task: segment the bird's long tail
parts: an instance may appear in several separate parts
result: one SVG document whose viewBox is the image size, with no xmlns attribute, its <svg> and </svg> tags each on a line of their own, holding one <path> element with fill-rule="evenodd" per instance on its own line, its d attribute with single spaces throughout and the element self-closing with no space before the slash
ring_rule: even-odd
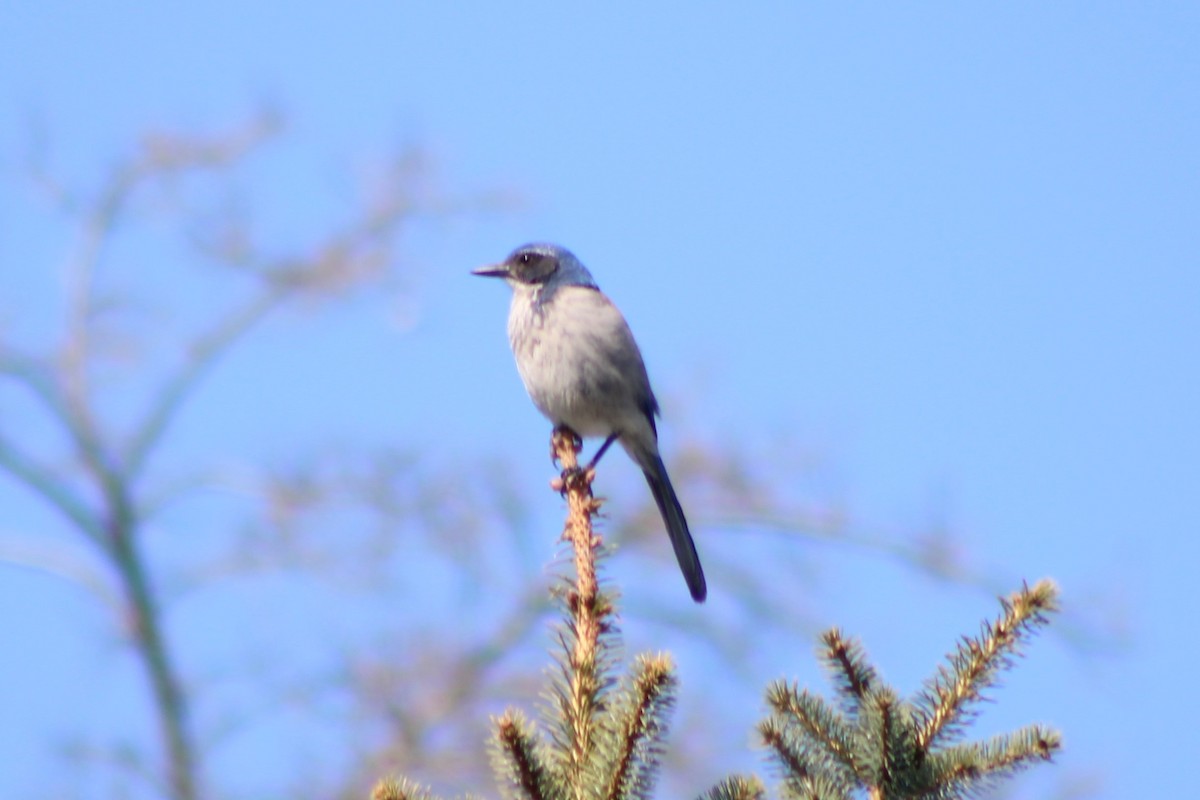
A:
<svg viewBox="0 0 1200 800">
<path fill-rule="evenodd" d="M 707 593 L 705 577 L 682 509 L 660 456 L 653 454 L 644 459 L 643 471 L 668 531 L 675 554 L 688 586 L 692 597 L 697 602 L 704 602 Z"/>
</svg>

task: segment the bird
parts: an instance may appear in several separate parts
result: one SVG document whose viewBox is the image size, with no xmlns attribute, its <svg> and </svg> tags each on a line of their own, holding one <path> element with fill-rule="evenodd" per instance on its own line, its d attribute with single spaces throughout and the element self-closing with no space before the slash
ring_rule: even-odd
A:
<svg viewBox="0 0 1200 800">
<path fill-rule="evenodd" d="M 532 243 L 517 247 L 501 262 L 477 268 L 471 274 L 504 279 L 513 290 L 507 326 L 509 342 L 523 383 L 536 408 L 557 427 L 566 427 L 582 438 L 605 437 L 586 469 L 592 469 L 614 441 L 619 442 L 644 475 L 658 507 L 692 598 L 699 604 L 707 597 L 706 581 L 685 516 L 659 451 L 656 421 L 659 410 L 638 345 L 624 317 L 610 299 L 603 294 L 589 271 L 572 252 L 556 244 Z"/>
</svg>

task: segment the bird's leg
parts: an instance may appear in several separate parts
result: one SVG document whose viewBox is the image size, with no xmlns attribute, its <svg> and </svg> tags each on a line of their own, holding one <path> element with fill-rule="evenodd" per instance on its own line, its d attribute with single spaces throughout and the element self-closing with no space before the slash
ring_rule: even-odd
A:
<svg viewBox="0 0 1200 800">
<path fill-rule="evenodd" d="M 586 467 L 584 471 L 589 471 L 594 470 L 601 458 L 614 441 L 618 440 L 620 433 L 615 431 L 604 441 Z"/>
<path fill-rule="evenodd" d="M 576 466 L 568 467 L 563 470 L 558 485 L 564 494 L 575 482 L 583 480 L 590 481 L 594 475 L 594 470 L 600 459 L 613 442 L 619 438 L 619 432 L 615 432 L 606 439 L 586 466 L 582 467 Z"/>
</svg>

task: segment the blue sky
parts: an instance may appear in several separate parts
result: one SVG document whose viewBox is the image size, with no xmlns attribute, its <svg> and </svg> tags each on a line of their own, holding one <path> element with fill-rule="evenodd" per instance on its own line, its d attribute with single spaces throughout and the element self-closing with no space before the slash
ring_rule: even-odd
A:
<svg viewBox="0 0 1200 800">
<path fill-rule="evenodd" d="M 419 142 L 436 154 L 440 186 L 458 196 L 502 187 L 524 198 L 519 210 L 431 225 L 405 246 L 418 268 L 409 286 L 413 323 L 403 331 L 386 319 L 342 320 L 339 334 L 296 351 L 283 327 L 258 344 L 287 381 L 310 358 L 328 358 L 341 372 L 265 424 L 218 402 L 211 416 L 183 420 L 179 434 L 200 449 L 210 428 L 236 432 L 265 453 L 321 423 L 337 434 L 510 455 L 525 474 L 543 479 L 545 426 L 523 395 L 502 334 L 507 294 L 465 272 L 529 239 L 556 240 L 574 249 L 624 311 L 637 335 L 665 410 L 663 435 L 763 441 L 785 434 L 824 453 L 839 491 L 866 519 L 901 527 L 939 516 L 960 532 L 978 560 L 1015 579 L 1054 576 L 1071 604 L 1110 603 L 1130 628 L 1129 648 L 1115 655 L 1080 654 L 1048 636 L 999 695 L 1002 722 L 1051 721 L 1066 733 L 1063 769 L 1101 775 L 1100 797 L 1182 796 L 1191 784 L 1175 773 L 1197 741 L 1180 708 L 1179 675 L 1198 657 L 1189 584 L 1200 552 L 1197 508 L 1200 372 L 1200 11 L 1192 4 L 765 4 L 736 10 L 705 3 L 579 10 L 556 4 L 415 6 L 364 2 L 347 8 L 217 2 L 181 8 L 51 2 L 0 11 L 0 239 L 0 314 L 11 331 L 34 338 L 55 311 L 57 244 L 27 223 L 28 192 L 16 177 L 30 119 L 45 125 L 59 172 L 92 178 L 144 128 L 222 128 L 266 100 L 283 106 L 292 122 L 283 150 L 255 167 L 265 184 L 263 224 L 282 240 L 305 235 L 353 192 L 344 174 L 364 174 L 398 143 Z M 846 557 L 827 567 L 836 578 L 814 603 L 816 618 L 861 635 L 888 675 L 911 688 L 958 635 L 993 610 L 986 600 L 922 586 L 913 576 Z M 44 580 L 0 566 L 4 618 L 22 615 L 17 641 L 84 613 Z M 905 599 L 936 605 L 946 627 L 905 634 Z M 20 694 L 53 697 L 72 672 L 50 663 Z M 232 397 L 252 373 L 238 361 L 213 379 L 210 398 Z M 358 414 L 327 420 L 346 380 L 360 381 Z M 32 711 L 16 724 L 47 737 L 52 725 Z M 805 642 L 770 675 L 797 672 Z"/>
</svg>

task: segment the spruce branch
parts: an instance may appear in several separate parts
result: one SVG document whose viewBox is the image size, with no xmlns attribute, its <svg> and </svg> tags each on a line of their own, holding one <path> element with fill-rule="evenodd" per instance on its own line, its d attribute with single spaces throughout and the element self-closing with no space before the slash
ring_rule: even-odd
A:
<svg viewBox="0 0 1200 800">
<path fill-rule="evenodd" d="M 818 753 L 803 739 L 776 718 L 769 718 L 758 725 L 760 737 L 782 767 L 784 780 L 782 791 L 784 798 L 801 798 L 808 800 L 815 798 L 850 798 L 849 784 L 839 779 L 830 779 L 829 764 L 825 760 L 825 754 Z"/>
<path fill-rule="evenodd" d="M 902 700 L 891 686 L 884 685 L 858 644 L 834 628 L 822 636 L 822 654 L 845 706 L 840 713 L 821 699 L 783 681 L 772 684 L 766 696 L 772 715 L 757 727 L 761 740 L 784 775 L 783 794 L 791 798 L 846 798 L 862 793 L 872 799 L 923 798 L 942 800 L 964 797 L 1035 763 L 1049 761 L 1062 746 L 1058 732 L 1035 725 L 977 744 L 946 745 L 946 739 L 971 721 L 971 704 L 980 700 L 984 689 L 995 684 L 999 672 L 1012 666 L 1018 645 L 1048 621 L 1048 613 L 1057 610 L 1057 588 L 1047 579 L 1001 600 L 1001 617 L 984 625 L 978 638 L 965 638 L 921 694 L 911 701 Z"/>
<path fill-rule="evenodd" d="M 395 779 L 387 778 L 378 782 L 372 791 L 370 800 L 436 800 L 434 796 L 422 787 L 404 778 Z"/>
<path fill-rule="evenodd" d="M 1041 762 L 1049 761 L 1061 747 L 1061 735 L 1057 732 L 1038 725 L 1031 725 L 1009 734 L 994 737 L 985 742 L 953 748 L 933 754 L 930 767 L 932 772 L 945 775 L 946 792 L 939 796 L 954 797 L 981 789 L 1001 779 Z"/>
<path fill-rule="evenodd" d="M 1043 579 L 1032 587 L 1025 585 L 1007 599 L 1001 599 L 1002 615 L 991 623 L 983 625 L 979 638 L 964 637 L 949 658 L 949 664 L 940 668 L 917 701 L 924 718 L 917 737 L 919 747 L 925 750 L 942 738 L 956 736 L 962 724 L 970 720 L 969 706 L 983 699 L 983 692 L 995 683 L 999 672 L 1010 667 L 1019 645 L 1037 629 L 1048 623 L 1047 614 L 1057 610 L 1058 590 L 1052 581 Z"/>
<path fill-rule="evenodd" d="M 616 800 L 649 798 L 658 766 L 677 681 L 670 658 L 661 655 L 640 657 L 619 694 L 614 696 L 616 639 L 615 608 L 609 594 L 601 591 L 595 563 L 603 545 L 591 522 L 602 504 L 591 493 L 592 472 L 578 470 L 579 438 L 567 429 L 556 429 L 551 448 L 564 468 L 563 478 L 552 483 L 567 499 L 568 513 L 562 537 L 572 548 L 575 579 L 566 581 L 556 592 L 565 616 L 555 635 L 560 650 L 549 693 L 550 742 L 543 742 L 516 712 L 509 711 L 498 721 L 494 748 L 496 773 L 509 797 L 521 800 Z"/>
<path fill-rule="evenodd" d="M 560 753 L 561 776 L 571 785 L 580 785 L 594 759 L 597 730 L 597 716 L 605 710 L 603 694 L 609 683 L 605 676 L 606 663 L 601 653 L 601 636 L 614 628 L 614 610 L 608 598 L 600 591 L 596 570 L 596 556 L 602 540 L 593 530 L 592 519 L 602 505 L 591 492 L 591 474 L 576 474 L 563 485 L 568 505 L 568 514 L 562 538 L 570 544 L 574 553 L 575 583 L 565 587 L 562 598 L 567 616 L 568 635 L 559 637 L 564 651 L 561 658 L 562 680 L 555 688 L 560 712 L 560 736 L 566 746 Z M 582 443 L 572 432 L 557 428 L 552 437 L 552 447 L 567 476 L 578 470 L 578 454 Z"/>
<path fill-rule="evenodd" d="M 725 779 L 701 796 L 698 800 L 766 800 L 767 795 L 764 785 L 756 776 L 732 776 Z"/>
<path fill-rule="evenodd" d="M 531 725 L 517 712 L 509 709 L 496 723 L 493 766 L 505 796 L 517 800 L 558 800 L 566 796 L 561 786 L 548 769 L 541 754 L 541 746 Z"/>
<path fill-rule="evenodd" d="M 781 766 L 786 780 L 797 781 L 807 778 L 811 773 L 812 769 L 809 756 L 801 741 L 789 730 L 788 726 L 776 717 L 768 717 L 757 726 L 760 739 Z"/>
<path fill-rule="evenodd" d="M 823 775 L 808 775 L 795 784 L 785 784 L 784 791 L 784 797 L 790 800 L 850 800 L 852 795 L 840 784 Z"/>
<path fill-rule="evenodd" d="M 614 762 L 608 768 L 610 777 L 602 798 L 650 798 L 655 776 L 655 768 L 662 753 L 662 747 L 667 731 L 667 718 L 674 702 L 674 693 L 678 684 L 670 657 L 662 654 L 655 656 L 638 656 L 632 681 L 618 705 L 610 729 L 614 737 L 610 750 L 615 754 Z"/>
<path fill-rule="evenodd" d="M 822 645 L 821 656 L 833 677 L 845 710 L 851 717 L 856 715 L 878 679 L 876 672 L 866 661 L 861 646 L 854 640 L 847 640 L 837 627 L 828 630 L 821 637 Z"/>
<path fill-rule="evenodd" d="M 910 705 L 902 701 L 891 687 L 880 686 L 869 695 L 859 722 L 864 739 L 866 757 L 862 759 L 867 785 L 882 792 L 881 797 L 912 797 L 921 795 L 925 779 L 919 765 L 923 760 L 923 754 L 915 748 L 915 725 Z"/>
<path fill-rule="evenodd" d="M 440 800 L 440 798 L 424 787 L 406 778 L 386 778 L 378 781 L 372 790 L 369 800 Z M 479 800 L 471 795 L 466 795 L 463 800 Z"/>
<path fill-rule="evenodd" d="M 804 774 L 834 774 L 840 782 L 848 786 L 866 776 L 857 754 L 861 749 L 855 741 L 855 729 L 821 698 L 793 684 L 777 681 L 767 689 L 767 705 L 773 710 L 775 719 L 791 744 L 792 751 L 805 765 Z"/>
</svg>

